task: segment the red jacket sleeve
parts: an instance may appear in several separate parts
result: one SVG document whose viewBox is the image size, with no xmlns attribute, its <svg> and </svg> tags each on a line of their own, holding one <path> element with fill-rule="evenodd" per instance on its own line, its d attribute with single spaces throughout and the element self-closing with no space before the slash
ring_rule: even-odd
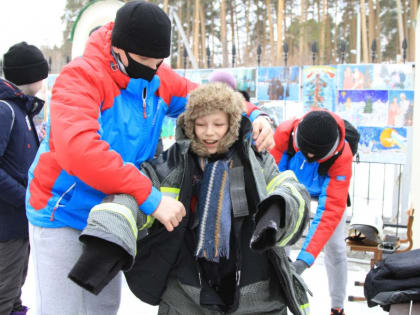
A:
<svg viewBox="0 0 420 315">
<path fill-rule="evenodd" d="M 288 150 L 289 138 L 292 131 L 294 127 L 294 124 L 296 120 L 288 120 L 279 124 L 275 131 L 274 136 L 275 145 L 274 147 L 270 152 L 274 158 L 276 162 L 276 164 L 279 164 L 284 152 Z"/>
<path fill-rule="evenodd" d="M 106 194 L 117 193 L 126 193 L 134 196 L 140 206 L 152 192 L 152 186 L 150 180 L 146 177 L 132 164 L 124 164 L 120 155 L 116 152 L 109 149 L 109 144 L 105 141 L 101 140 L 98 132 L 100 127 L 98 120 L 102 100 L 113 100 L 114 95 L 109 95 L 120 89 L 111 87 L 106 88 L 98 82 L 93 69 L 91 73 L 77 66 L 65 67 L 57 79 L 53 89 L 51 104 L 51 130 L 57 163 L 68 173 L 79 178 L 88 185 Z"/>
<path fill-rule="evenodd" d="M 307 259 L 303 259 L 311 265 L 313 261 L 309 258 L 315 259 L 328 241 L 340 222 L 345 211 L 352 172 L 352 154 L 348 143 L 345 143 L 345 147 L 343 152 L 329 169 L 327 182 L 325 188 L 324 186 L 318 200 L 318 205 L 315 216 L 308 231 L 306 246 L 305 245 L 298 257 L 300 256 Z"/>
</svg>

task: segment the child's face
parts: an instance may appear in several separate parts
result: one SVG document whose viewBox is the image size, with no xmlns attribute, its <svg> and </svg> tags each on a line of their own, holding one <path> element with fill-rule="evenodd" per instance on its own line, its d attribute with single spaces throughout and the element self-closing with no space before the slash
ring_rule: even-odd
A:
<svg viewBox="0 0 420 315">
<path fill-rule="evenodd" d="M 211 155 L 217 152 L 220 141 L 225 135 L 229 128 L 229 118 L 228 114 L 222 111 L 216 111 L 212 113 L 198 118 L 194 121 L 194 131 L 197 138 L 199 142 L 203 144 Z"/>
</svg>

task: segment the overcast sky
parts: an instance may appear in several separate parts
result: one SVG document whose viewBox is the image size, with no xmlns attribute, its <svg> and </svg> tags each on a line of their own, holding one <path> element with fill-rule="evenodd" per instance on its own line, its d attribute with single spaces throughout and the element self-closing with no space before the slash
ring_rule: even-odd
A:
<svg viewBox="0 0 420 315">
<path fill-rule="evenodd" d="M 12 45 L 19 42 L 24 41 L 39 47 L 43 45 L 53 46 L 62 44 L 62 34 L 64 27 L 61 22 L 61 17 L 63 14 L 66 0 L 0 0 L 0 59 L 2 59 L 3 55 L 8 49 Z"/>
</svg>

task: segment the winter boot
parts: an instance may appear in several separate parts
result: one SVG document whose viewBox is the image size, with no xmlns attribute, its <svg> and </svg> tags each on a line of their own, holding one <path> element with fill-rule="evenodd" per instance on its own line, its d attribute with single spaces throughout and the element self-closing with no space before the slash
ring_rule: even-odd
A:
<svg viewBox="0 0 420 315">
<path fill-rule="evenodd" d="M 13 312 L 9 314 L 11 315 L 26 315 L 27 311 L 28 311 L 28 307 L 21 305 L 20 307 L 12 311 Z"/>
<path fill-rule="evenodd" d="M 343 308 L 331 308 L 331 315 L 345 315 L 344 310 Z"/>
</svg>

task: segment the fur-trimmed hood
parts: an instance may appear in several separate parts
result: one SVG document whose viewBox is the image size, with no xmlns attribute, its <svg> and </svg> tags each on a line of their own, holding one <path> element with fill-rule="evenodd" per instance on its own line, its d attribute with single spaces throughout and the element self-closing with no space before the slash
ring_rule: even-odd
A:
<svg viewBox="0 0 420 315">
<path fill-rule="evenodd" d="M 210 155 L 205 146 L 199 142 L 194 133 L 194 123 L 197 118 L 207 115 L 219 110 L 229 114 L 229 129 L 227 133 L 220 142 L 217 153 L 226 153 L 229 149 L 238 138 L 240 125 L 242 114 L 245 110 L 245 100 L 241 94 L 233 90 L 225 84 L 218 82 L 202 85 L 190 93 L 185 112 L 179 116 L 177 124 L 183 129 L 185 136 L 191 140 L 191 150 L 199 156 L 205 157 Z"/>
</svg>

